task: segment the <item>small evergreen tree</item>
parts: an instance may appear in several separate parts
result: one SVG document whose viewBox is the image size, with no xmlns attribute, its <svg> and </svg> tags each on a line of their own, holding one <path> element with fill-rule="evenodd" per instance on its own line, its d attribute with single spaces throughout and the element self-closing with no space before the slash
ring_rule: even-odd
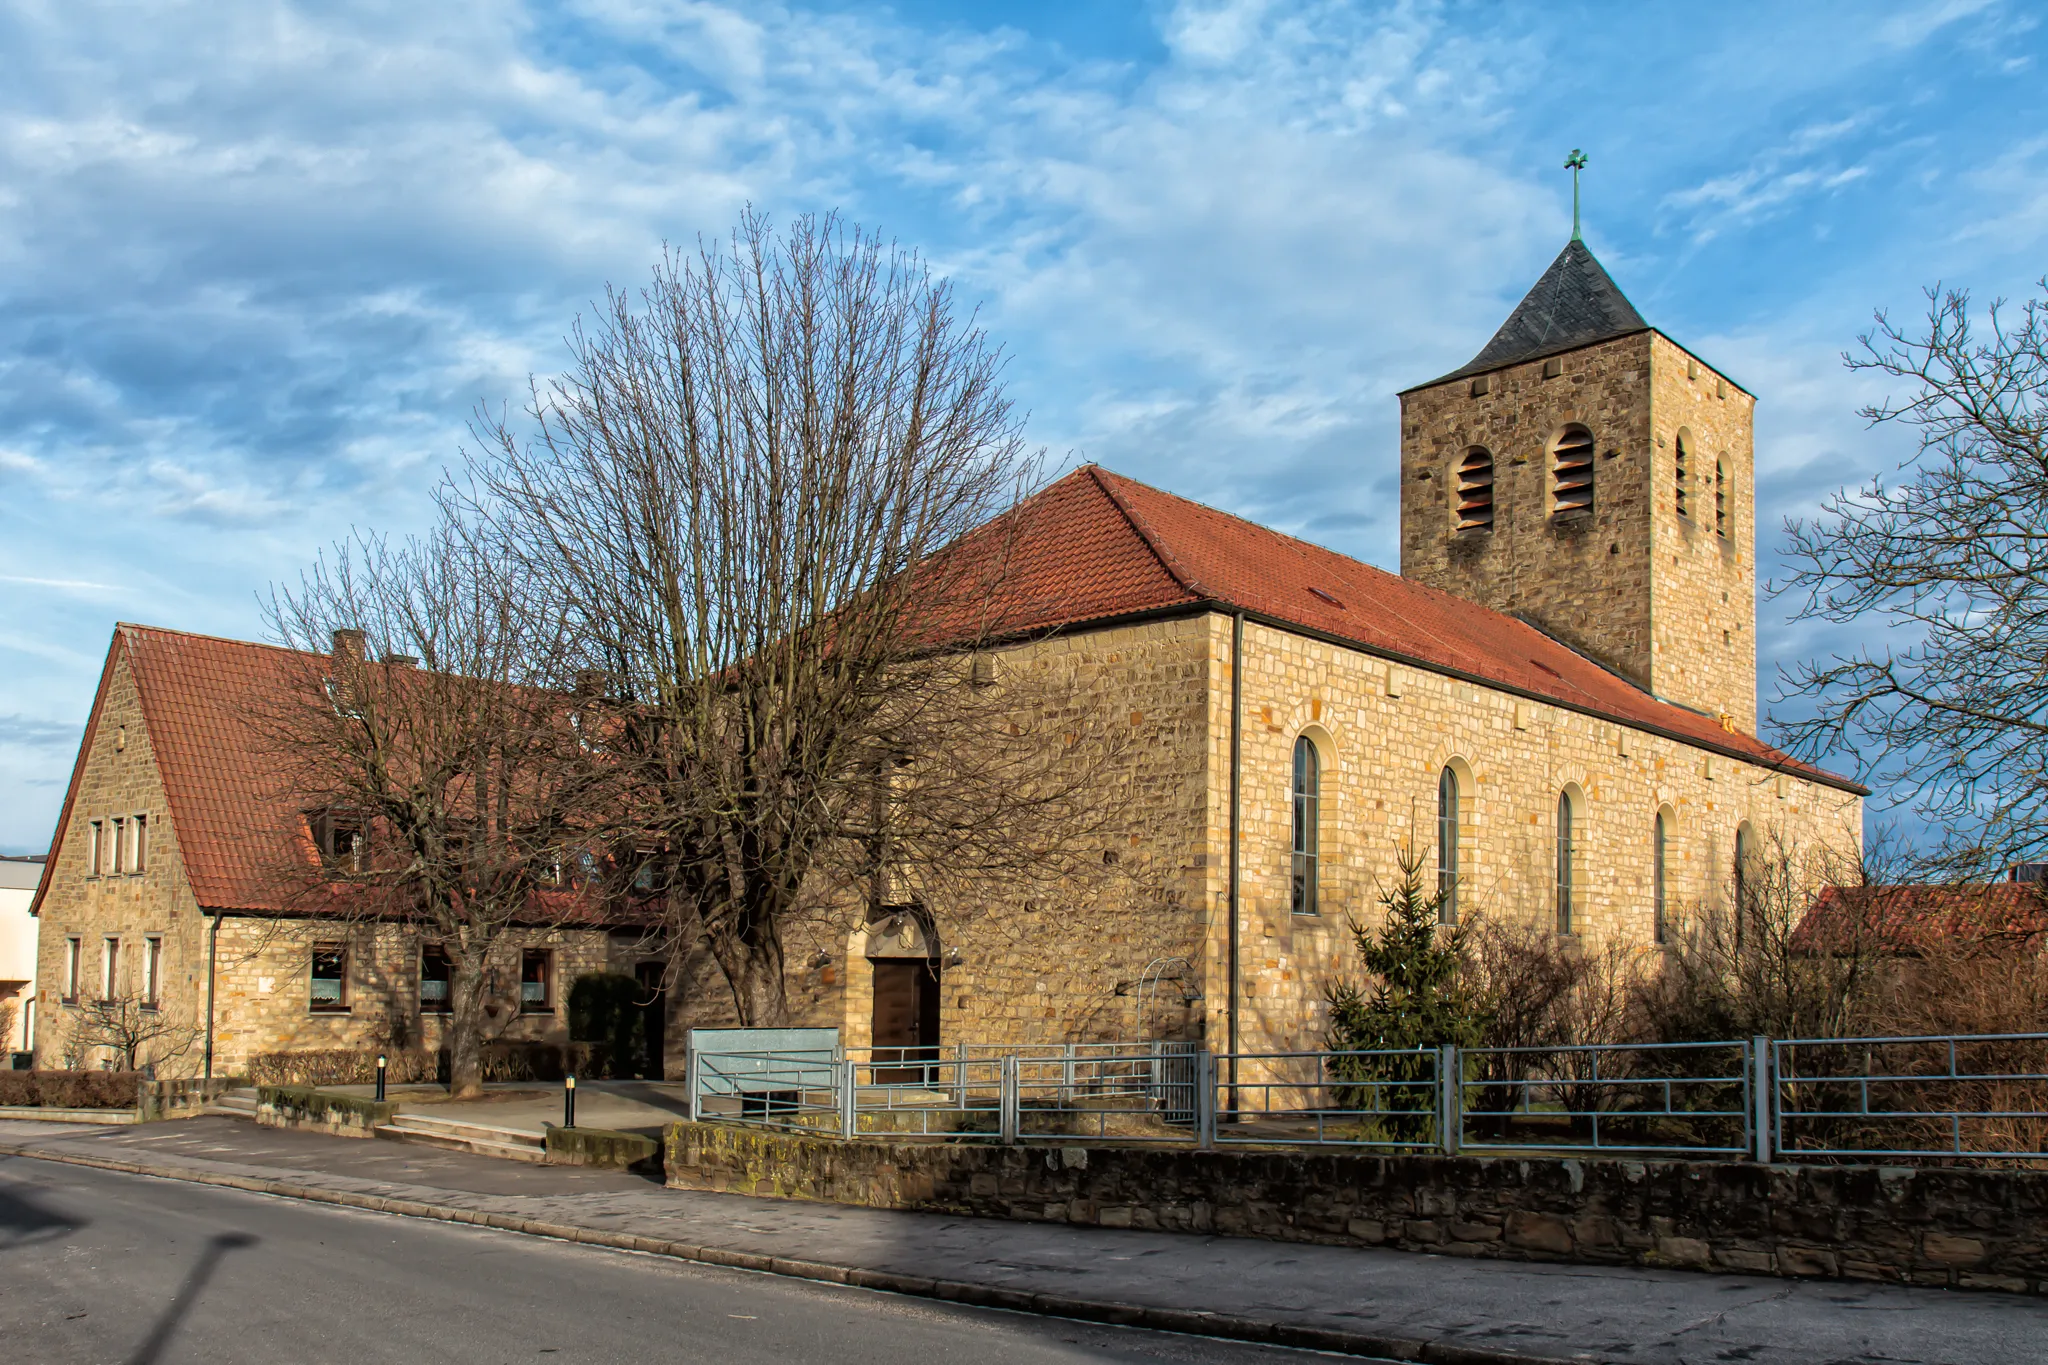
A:
<svg viewBox="0 0 2048 1365">
<path fill-rule="evenodd" d="M 1358 1083 L 1338 1088 L 1337 1100 L 1347 1107 L 1384 1111 L 1380 1125 L 1396 1140 L 1425 1141 L 1434 1131 L 1436 1056 L 1427 1050 L 1445 1045 L 1476 1046 L 1488 1022 L 1482 1002 L 1462 978 L 1465 928 L 1440 924 L 1442 893 L 1425 891 L 1422 856 L 1404 849 L 1399 856 L 1400 880 L 1379 896 L 1387 915 L 1377 932 L 1354 921 L 1351 930 L 1370 984 L 1344 979 L 1325 991 L 1331 1008 L 1327 1044 L 1332 1053 L 1379 1053 L 1331 1058 L 1331 1071 L 1341 1080 Z"/>
</svg>

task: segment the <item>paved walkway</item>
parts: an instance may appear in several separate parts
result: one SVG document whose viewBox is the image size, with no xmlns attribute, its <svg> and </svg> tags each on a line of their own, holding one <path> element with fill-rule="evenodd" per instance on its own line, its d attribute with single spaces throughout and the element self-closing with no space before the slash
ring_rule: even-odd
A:
<svg viewBox="0 0 2048 1365">
<path fill-rule="evenodd" d="M 1537 1265 L 1161 1233 L 1059 1227 L 668 1190 L 634 1175 L 574 1168 L 534 1167 L 406 1145 L 259 1128 L 242 1119 L 204 1118 L 121 1129 L 0 1122 L 0 1154 L 50 1157 L 424 1216 L 446 1217 L 701 1260 L 988 1304 L 1455 1365 L 1522 1365 L 1529 1361 L 1722 1362 L 2035 1365 L 2048 1355 L 2048 1302 L 2011 1295 L 1624 1269 Z"/>
</svg>

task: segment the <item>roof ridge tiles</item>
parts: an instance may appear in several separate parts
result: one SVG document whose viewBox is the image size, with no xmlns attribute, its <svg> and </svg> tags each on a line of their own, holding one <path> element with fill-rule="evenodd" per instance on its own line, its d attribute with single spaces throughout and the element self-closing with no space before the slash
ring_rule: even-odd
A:
<svg viewBox="0 0 2048 1365">
<path fill-rule="evenodd" d="M 1203 587 L 1165 544 L 1159 535 L 1114 486 L 1111 481 L 1137 483 L 1091 462 L 1085 467 L 1096 483 L 1129 524 L 1164 570 L 1179 586 L 1199 600 L 1216 600 L 1218 595 Z"/>
</svg>

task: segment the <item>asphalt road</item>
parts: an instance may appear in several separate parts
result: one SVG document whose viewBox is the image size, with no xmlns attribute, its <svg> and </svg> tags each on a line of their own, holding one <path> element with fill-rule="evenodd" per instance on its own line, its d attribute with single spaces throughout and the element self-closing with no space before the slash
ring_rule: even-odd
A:
<svg viewBox="0 0 2048 1365">
<path fill-rule="evenodd" d="M 1284 1350 L 986 1311 L 549 1241 L 512 1233 L 414 1220 L 22 1158 L 0 1158 L 0 1358 L 25 1365 L 333 1362 L 368 1365 L 630 1362 L 829 1362 L 833 1365 L 894 1365 L 968 1359 L 1025 1365 L 1104 1361 L 1283 1365 L 1322 1357 Z"/>
</svg>

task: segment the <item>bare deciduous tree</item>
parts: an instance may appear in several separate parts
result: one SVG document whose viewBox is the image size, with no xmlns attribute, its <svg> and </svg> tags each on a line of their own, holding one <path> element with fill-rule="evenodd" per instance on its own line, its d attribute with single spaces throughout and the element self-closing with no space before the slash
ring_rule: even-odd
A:
<svg viewBox="0 0 2048 1365">
<path fill-rule="evenodd" d="M 785 1017 L 784 957 L 790 923 L 838 895 L 931 897 L 938 882 L 1054 882 L 1077 866 L 1114 796 L 1109 728 L 1078 699 L 1037 693 L 1033 668 L 1007 669 L 996 687 L 974 646 L 1005 634 L 1007 558 L 1036 467 L 1000 383 L 1001 356 L 918 259 L 829 219 L 800 219 L 780 237 L 750 213 L 727 246 L 667 256 L 638 295 L 613 292 L 597 322 L 575 333 L 568 373 L 535 390 L 527 424 L 480 423 L 486 448 L 448 499 L 538 591 L 616 703 L 605 751 L 625 781 L 623 838 L 642 839 L 662 857 L 668 923 L 677 943 L 704 946 L 722 974 L 741 1023 L 774 1023 Z"/>
<path fill-rule="evenodd" d="M 168 1018 L 138 995 L 127 994 L 82 1002 L 73 1026 L 75 1033 L 74 1047 L 81 1059 L 89 1058 L 94 1049 L 105 1049 L 114 1055 L 118 1070 L 137 1071 L 146 1062 L 157 1067 L 183 1056 L 200 1036 L 200 1029 Z"/>
<path fill-rule="evenodd" d="M 1888 943 L 1882 902 L 1874 895 L 1894 876 L 1899 858 L 1879 840 L 1860 856 L 1821 843 L 1796 844 L 1775 828 L 1764 833 L 1722 893 L 1677 914 L 1660 965 L 1637 981 L 1634 1005 L 1636 1035 L 1650 1041 L 1846 1036 L 1869 1018 L 1889 988 L 1884 966 Z"/>
<path fill-rule="evenodd" d="M 1791 696 L 1812 702 L 1813 712 L 1783 727 L 1793 748 L 1817 757 L 1835 750 L 1855 754 L 1867 775 L 1896 784 L 1948 835 L 1934 861 L 1942 874 L 1977 877 L 2005 861 L 2048 853 L 2048 718 L 2041 701 L 2048 670 L 2048 299 L 2029 300 L 2015 317 L 1996 303 L 1975 323 L 1966 292 L 1934 290 L 1924 331 L 1908 335 L 1882 314 L 1848 365 L 1911 383 L 1912 394 L 1864 409 L 1871 423 L 1903 422 L 1919 429 L 1920 449 L 1897 486 L 1878 478 L 1856 492 L 1841 491 L 1815 521 L 1787 523 L 1794 571 L 1780 588 L 1806 591 L 1801 618 L 1863 625 L 1887 644 L 1798 668 L 1790 676 Z"/>
<path fill-rule="evenodd" d="M 370 536 L 337 546 L 292 589 L 275 591 L 267 609 L 275 636 L 301 653 L 281 696 L 264 702 L 254 723 L 282 763 L 286 787 L 305 807 L 314 847 L 283 854 L 281 873 L 294 902 L 331 921 L 407 928 L 439 940 L 450 958 L 450 1078 L 457 1095 L 480 1090 L 488 965 L 514 930 L 595 918 L 602 898 L 605 846 L 592 832 L 610 819 L 603 806 L 609 773 L 577 731 L 587 700 L 549 689 L 558 649 L 514 575 L 501 572 L 471 539 L 444 523 L 426 537 L 395 544 Z"/>
</svg>

